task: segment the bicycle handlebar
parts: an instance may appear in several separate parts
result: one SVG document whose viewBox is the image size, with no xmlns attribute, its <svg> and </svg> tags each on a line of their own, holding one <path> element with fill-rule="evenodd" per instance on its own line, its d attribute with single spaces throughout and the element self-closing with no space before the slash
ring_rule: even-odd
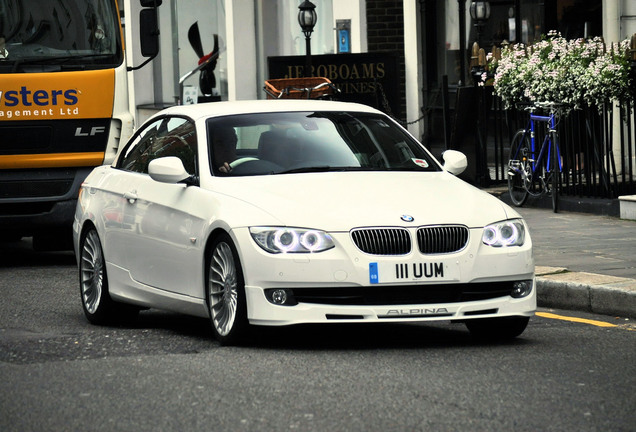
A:
<svg viewBox="0 0 636 432">
<path fill-rule="evenodd" d="M 521 103 L 517 105 L 524 108 L 522 109 L 526 111 L 532 112 L 537 109 L 545 109 L 554 112 L 558 111 L 568 106 L 568 104 L 559 102 L 543 101 L 538 101 L 531 103 Z"/>
<path fill-rule="evenodd" d="M 554 102 L 544 101 L 543 102 L 539 101 L 534 103 L 534 106 L 541 108 L 547 108 L 545 109 L 554 108 L 559 108 L 567 106 L 567 104 L 558 102 Z"/>
</svg>

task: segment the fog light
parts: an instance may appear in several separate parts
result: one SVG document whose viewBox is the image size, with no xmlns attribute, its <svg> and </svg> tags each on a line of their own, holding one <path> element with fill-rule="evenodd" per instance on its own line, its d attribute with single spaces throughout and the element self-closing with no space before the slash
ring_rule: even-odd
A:
<svg viewBox="0 0 636 432">
<path fill-rule="evenodd" d="M 272 301 L 274 304 L 281 305 L 286 303 L 287 301 L 287 295 L 286 291 L 281 289 L 278 289 L 272 292 Z"/>
<path fill-rule="evenodd" d="M 265 296 L 269 302 L 276 305 L 289 306 L 297 305 L 298 303 L 294 297 L 293 290 L 276 288 L 277 289 L 265 289 Z"/>
<path fill-rule="evenodd" d="M 511 297 L 516 298 L 522 298 L 527 296 L 531 293 L 533 284 L 533 280 L 527 280 L 523 281 L 517 281 L 513 283 L 513 289 L 511 293 Z"/>
</svg>

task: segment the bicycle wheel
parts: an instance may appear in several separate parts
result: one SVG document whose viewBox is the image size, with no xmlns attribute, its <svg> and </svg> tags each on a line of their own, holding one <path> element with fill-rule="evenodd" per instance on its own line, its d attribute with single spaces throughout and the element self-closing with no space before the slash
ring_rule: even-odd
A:
<svg viewBox="0 0 636 432">
<path fill-rule="evenodd" d="M 551 165 L 551 191 L 553 212 L 556 213 L 558 210 L 558 197 L 560 166 L 558 147 L 558 136 L 557 132 L 552 134 Z"/>
<path fill-rule="evenodd" d="M 524 204 L 528 196 L 528 190 L 527 185 L 531 183 L 527 176 L 531 174 L 532 170 L 531 161 L 531 150 L 529 137 L 525 134 L 525 130 L 518 130 L 514 136 L 511 143 L 508 166 L 508 189 L 511 200 L 514 205 L 519 207 Z"/>
</svg>

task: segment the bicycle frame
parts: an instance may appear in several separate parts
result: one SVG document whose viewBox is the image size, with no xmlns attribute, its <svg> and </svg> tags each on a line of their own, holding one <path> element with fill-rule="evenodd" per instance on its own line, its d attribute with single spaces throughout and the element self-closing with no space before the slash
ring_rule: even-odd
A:
<svg viewBox="0 0 636 432">
<path fill-rule="evenodd" d="M 534 175 L 547 149 L 546 171 L 548 172 L 552 171 L 551 163 L 552 139 L 553 133 L 556 133 L 556 124 L 555 113 L 553 112 L 546 116 L 544 115 L 538 115 L 531 112 L 530 115 L 529 126 L 532 155 L 536 154 L 535 137 L 535 123 L 538 122 L 548 123 L 549 127 L 545 136 L 538 156 L 532 163 L 532 174 Z M 557 171 L 562 172 L 562 165 L 560 151 L 558 145 L 555 145 L 557 153 L 557 158 L 558 164 Z M 528 130 L 526 127 L 526 134 Z"/>
<path fill-rule="evenodd" d="M 536 196 L 546 193 L 550 193 L 552 197 L 552 205 L 555 213 L 558 208 L 558 191 L 560 187 L 562 165 L 557 128 L 559 112 L 555 107 L 559 105 L 549 102 L 536 105 L 525 109 L 530 112 L 527 128 L 518 131 L 512 139 L 509 161 L 508 182 L 508 188 L 513 205 L 522 206 L 529 195 Z M 539 150 L 536 138 L 537 123 L 544 123 L 546 134 Z M 533 112 L 537 108 L 548 109 L 549 115 L 540 115 Z"/>
</svg>

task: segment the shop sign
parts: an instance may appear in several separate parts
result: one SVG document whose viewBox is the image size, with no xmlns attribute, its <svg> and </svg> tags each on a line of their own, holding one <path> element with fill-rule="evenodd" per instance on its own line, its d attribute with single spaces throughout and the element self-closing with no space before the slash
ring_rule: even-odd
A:
<svg viewBox="0 0 636 432">
<path fill-rule="evenodd" d="M 400 102 L 398 86 L 399 77 L 396 56 L 389 53 L 363 53 L 359 54 L 338 54 L 316 55 L 311 56 L 312 66 L 312 76 L 328 78 L 341 92 L 339 100 L 362 103 L 375 107 L 386 112 L 388 106 L 392 113 L 399 113 Z M 290 78 L 304 77 L 306 56 L 279 56 L 277 57 L 268 57 L 269 79 Z"/>
</svg>

